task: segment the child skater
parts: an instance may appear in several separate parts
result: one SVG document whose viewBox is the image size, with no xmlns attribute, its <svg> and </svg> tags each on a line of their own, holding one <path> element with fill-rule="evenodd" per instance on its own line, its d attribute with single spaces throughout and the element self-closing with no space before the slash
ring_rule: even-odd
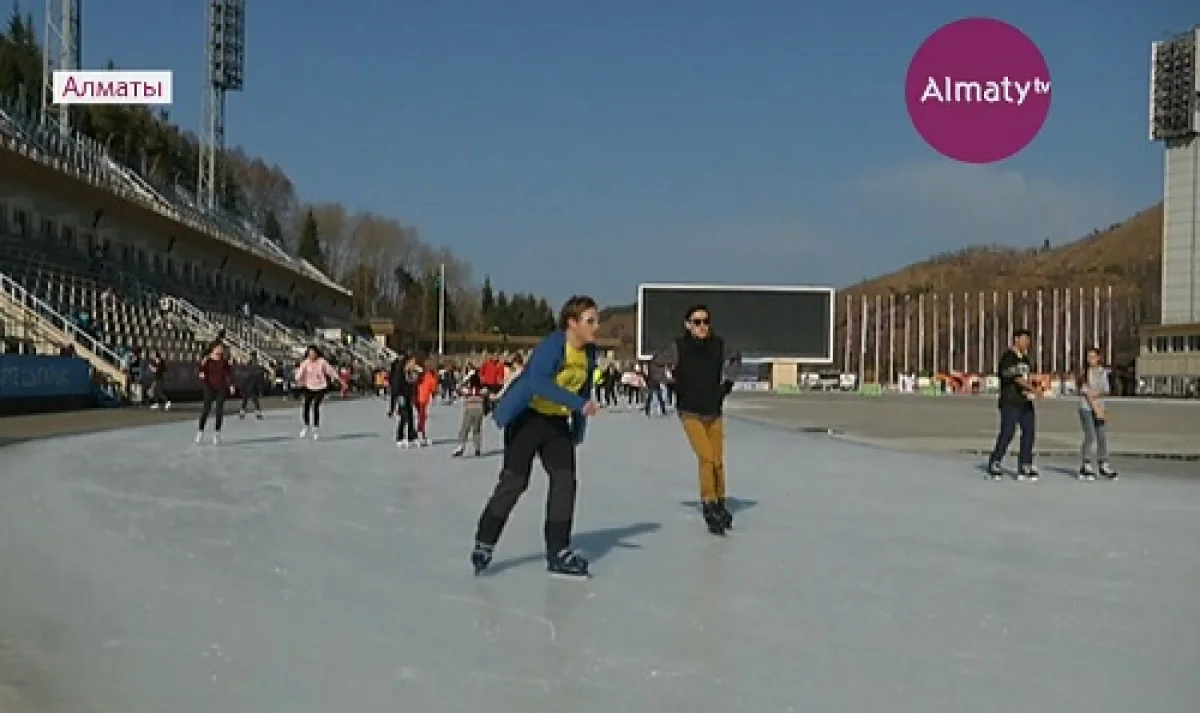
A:
<svg viewBox="0 0 1200 713">
<path fill-rule="evenodd" d="M 431 444 L 427 429 L 429 408 L 434 396 L 438 389 L 438 380 L 436 370 L 424 365 L 419 373 L 416 389 L 416 411 L 418 439 L 418 445 L 426 447 Z"/>
<path fill-rule="evenodd" d="M 493 550 L 520 495 L 527 489 L 535 458 L 539 458 L 549 477 L 544 534 L 548 569 L 552 574 L 580 578 L 588 577 L 588 561 L 570 548 L 576 497 L 576 448 L 584 438 L 587 417 L 595 414 L 599 406 L 590 398 L 596 358 L 595 340 L 599 322 L 597 302 L 588 296 L 574 296 L 565 303 L 559 315 L 559 330 L 542 339 L 519 378 L 510 384 L 493 411 L 494 421 L 503 429 L 504 455 L 499 480 L 478 521 L 471 561 L 478 575 L 491 563 Z"/>
<path fill-rule="evenodd" d="M 490 396 L 485 391 L 478 373 L 472 373 L 460 387 L 459 393 L 463 398 L 464 405 L 459 435 L 459 446 L 452 452 L 452 457 L 462 457 L 465 452 L 469 438 L 473 439 L 475 457 L 480 457 L 482 453 L 482 428 L 484 416 L 484 401 Z"/>
</svg>

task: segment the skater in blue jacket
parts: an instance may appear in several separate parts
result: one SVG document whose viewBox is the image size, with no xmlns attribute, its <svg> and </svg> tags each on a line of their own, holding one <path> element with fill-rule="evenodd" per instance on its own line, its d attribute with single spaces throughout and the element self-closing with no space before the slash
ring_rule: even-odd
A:
<svg viewBox="0 0 1200 713">
<path fill-rule="evenodd" d="M 490 564 L 494 548 L 516 502 L 528 486 L 535 457 L 539 458 L 550 479 L 544 531 L 548 569 L 554 574 L 576 577 L 588 576 L 588 562 L 570 548 L 576 496 L 576 448 L 583 440 L 588 417 L 598 412 L 598 404 L 590 398 L 594 387 L 592 377 L 597 361 L 594 343 L 599 324 L 597 302 L 588 296 L 574 296 L 560 309 L 559 330 L 546 337 L 535 349 L 522 373 L 508 386 L 494 410 L 493 418 L 503 430 L 504 455 L 499 481 L 479 520 L 471 559 L 477 575 Z"/>
</svg>

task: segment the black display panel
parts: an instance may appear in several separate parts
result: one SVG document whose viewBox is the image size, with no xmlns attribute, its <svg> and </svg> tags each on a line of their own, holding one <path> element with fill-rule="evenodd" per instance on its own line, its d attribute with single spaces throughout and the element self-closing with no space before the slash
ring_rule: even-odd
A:
<svg viewBox="0 0 1200 713">
<path fill-rule="evenodd" d="M 830 363 L 833 359 L 832 329 L 834 294 L 833 288 L 785 288 L 673 285 L 640 285 L 638 305 L 638 351 L 640 359 L 648 359 L 684 331 L 685 311 L 695 304 L 704 304 L 711 310 L 714 330 L 742 352 L 744 360 L 786 359 L 809 363 Z"/>
</svg>

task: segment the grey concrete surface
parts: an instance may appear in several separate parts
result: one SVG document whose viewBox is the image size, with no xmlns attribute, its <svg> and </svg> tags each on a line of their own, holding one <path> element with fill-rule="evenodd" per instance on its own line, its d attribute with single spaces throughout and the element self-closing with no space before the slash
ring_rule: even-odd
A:
<svg viewBox="0 0 1200 713">
<path fill-rule="evenodd" d="M 728 477 L 737 508 L 737 531 L 725 540 L 706 535 L 694 510 L 696 468 L 675 420 L 611 412 L 597 418 L 580 452 L 579 546 L 593 558 L 594 579 L 573 583 L 546 577 L 540 547 L 545 478 L 539 472 L 500 544 L 494 575 L 474 579 L 466 561 L 474 520 L 497 475 L 497 457 L 451 461 L 446 444 L 408 453 L 394 448 L 380 401 L 330 405 L 321 442 L 298 441 L 296 412 L 274 412 L 265 422 L 231 422 L 221 447 L 192 445 L 192 424 L 179 423 L 12 445 L 0 457 L 0 632 L 5 676 L 29 711 L 125 713 L 380 711 L 535 713 L 795 711 L 928 713 L 1060 711 L 1194 713 L 1200 697 L 1200 491 L 1189 479 L 1141 477 L 1132 470 L 1116 483 L 1087 484 L 1052 476 L 1036 484 L 992 483 L 954 459 L 871 448 L 737 422 L 728 424 Z M 458 411 L 441 407 L 431 417 L 434 437 L 447 437 L 457 427 Z"/>
<path fill-rule="evenodd" d="M 873 397 L 839 393 L 806 393 L 797 395 L 737 394 L 728 405 L 731 414 L 738 418 L 792 430 L 817 431 L 832 430 L 835 438 L 897 450 L 982 457 L 992 450 L 998 422 L 995 396 L 956 396 L 888 395 Z M 1200 401 L 1112 399 L 1108 409 L 1110 449 L 1116 459 L 1151 459 L 1176 463 L 1158 464 L 1147 467 L 1174 473 L 1200 473 Z M 1077 463 L 1081 436 L 1075 399 L 1038 401 L 1038 455 L 1045 459 Z"/>
</svg>

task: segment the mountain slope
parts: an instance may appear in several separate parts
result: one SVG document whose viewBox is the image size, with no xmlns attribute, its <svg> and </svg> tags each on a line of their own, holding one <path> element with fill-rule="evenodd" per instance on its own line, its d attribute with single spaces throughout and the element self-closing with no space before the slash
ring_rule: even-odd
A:
<svg viewBox="0 0 1200 713">
<path fill-rule="evenodd" d="M 1061 246 L 1025 250 L 999 246 L 974 246 L 909 265 L 897 271 L 839 290 L 836 345 L 845 344 L 846 298 L 898 295 L 956 294 L 998 291 L 1034 294 L 1040 289 L 1084 288 L 1089 294 L 1094 287 L 1113 290 L 1114 353 L 1118 362 L 1129 362 L 1137 353 L 1135 331 L 1138 324 L 1158 322 L 1160 307 L 1162 205 L 1156 205 L 1135 215 L 1125 221 Z M 632 357 L 635 348 L 636 304 L 604 309 L 602 335 L 621 339 L 623 358 Z"/>
</svg>

